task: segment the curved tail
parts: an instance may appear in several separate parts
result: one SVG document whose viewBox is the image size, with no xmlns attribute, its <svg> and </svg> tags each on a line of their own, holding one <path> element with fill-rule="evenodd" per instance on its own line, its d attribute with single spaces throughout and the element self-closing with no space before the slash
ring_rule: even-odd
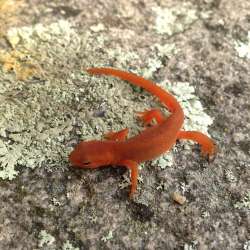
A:
<svg viewBox="0 0 250 250">
<path fill-rule="evenodd" d="M 90 68 L 86 70 L 86 71 L 91 74 L 98 74 L 111 75 L 127 81 L 134 85 L 139 86 L 146 90 L 160 99 L 161 102 L 166 105 L 170 112 L 174 113 L 179 112 L 183 113 L 182 109 L 176 98 L 166 91 L 161 88 L 151 81 L 143 78 L 132 73 L 130 73 L 123 71 L 111 68 Z"/>
</svg>

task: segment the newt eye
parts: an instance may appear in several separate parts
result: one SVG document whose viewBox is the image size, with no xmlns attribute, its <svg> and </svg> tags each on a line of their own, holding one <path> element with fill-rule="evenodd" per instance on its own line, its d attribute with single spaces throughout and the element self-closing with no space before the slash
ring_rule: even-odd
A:
<svg viewBox="0 0 250 250">
<path fill-rule="evenodd" d="M 86 166 L 92 163 L 90 162 L 83 162 L 83 165 L 87 165 Z"/>
</svg>

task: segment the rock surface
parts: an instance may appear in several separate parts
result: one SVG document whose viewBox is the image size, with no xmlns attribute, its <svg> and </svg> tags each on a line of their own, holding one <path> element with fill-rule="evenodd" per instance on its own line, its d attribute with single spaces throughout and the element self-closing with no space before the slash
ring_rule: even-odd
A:
<svg viewBox="0 0 250 250">
<path fill-rule="evenodd" d="M 1 0 L 0 8 L 0 171 L 0 249 L 201 249 L 250 249 L 250 100 L 250 2 L 246 0 L 152 1 L 127 0 L 115 1 L 36 1 L 9 1 Z M 92 66 L 109 66 L 135 72 L 157 82 L 178 96 L 187 113 L 187 127 L 206 131 L 217 143 L 218 150 L 215 160 L 209 163 L 199 155 L 198 146 L 180 142 L 168 153 L 171 157 L 145 163 L 140 171 L 139 189 L 133 200 L 128 200 L 129 174 L 125 169 L 108 167 L 95 170 L 71 169 L 66 157 L 78 141 L 101 137 L 104 132 L 129 127 L 132 135 L 142 129 L 132 112 L 158 105 L 151 96 L 116 79 L 87 76 L 82 69 Z M 182 206 L 173 201 L 171 195 L 175 191 L 187 199 Z"/>
</svg>

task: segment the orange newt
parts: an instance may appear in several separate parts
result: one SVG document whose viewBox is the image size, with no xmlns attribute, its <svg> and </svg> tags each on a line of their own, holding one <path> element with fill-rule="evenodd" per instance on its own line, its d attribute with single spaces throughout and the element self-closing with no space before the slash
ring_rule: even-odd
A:
<svg viewBox="0 0 250 250">
<path fill-rule="evenodd" d="M 215 153 L 215 145 L 209 137 L 197 131 L 186 131 L 182 130 L 184 118 L 184 114 L 182 109 L 175 97 L 152 82 L 134 74 L 111 68 L 91 68 L 86 71 L 91 74 L 98 74 L 111 75 L 127 81 L 134 85 L 139 86 L 159 98 L 161 102 L 171 113 L 170 117 L 165 118 L 159 109 L 155 109 L 148 111 L 138 113 L 139 117 L 143 120 L 144 124 L 149 124 L 155 119 L 157 124 L 148 128 L 132 138 L 126 139 L 128 133 L 128 129 L 124 129 L 118 132 L 111 132 L 105 135 L 107 140 L 100 141 L 98 140 L 84 141 L 80 142 L 70 154 L 69 159 L 72 165 L 81 168 L 96 168 L 107 165 L 124 166 L 131 170 L 131 188 L 129 196 L 133 195 L 137 188 L 138 168 L 138 164 L 148 160 L 152 160 L 172 148 L 178 139 L 190 139 L 200 144 L 202 156 L 212 157 Z"/>
</svg>

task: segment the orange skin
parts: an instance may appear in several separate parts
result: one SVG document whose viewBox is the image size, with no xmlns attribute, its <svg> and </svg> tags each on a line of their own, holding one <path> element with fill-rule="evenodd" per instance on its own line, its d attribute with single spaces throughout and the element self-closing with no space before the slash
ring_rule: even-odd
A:
<svg viewBox="0 0 250 250">
<path fill-rule="evenodd" d="M 170 94 L 152 82 L 134 74 L 111 68 L 91 68 L 86 71 L 91 74 L 98 74 L 111 75 L 127 81 L 134 85 L 141 87 L 157 97 L 171 113 L 170 117 L 165 118 L 160 111 L 156 109 L 137 113 L 145 124 L 151 124 L 152 120 L 156 120 L 157 124 L 148 128 L 136 136 L 126 139 L 128 132 L 128 128 L 117 132 L 110 132 L 105 136 L 107 140 L 102 141 L 94 140 L 80 142 L 70 154 L 69 160 L 73 166 L 84 168 L 96 168 L 107 165 L 124 166 L 131 170 L 131 188 L 129 196 L 132 197 L 137 188 L 138 168 L 138 164 L 148 160 L 152 160 L 172 148 L 178 139 L 190 139 L 200 144 L 202 156 L 212 157 L 215 153 L 215 146 L 212 140 L 202 133 L 195 131 L 185 131 L 181 130 L 183 125 L 184 115 L 182 108 L 175 98 Z"/>
</svg>

